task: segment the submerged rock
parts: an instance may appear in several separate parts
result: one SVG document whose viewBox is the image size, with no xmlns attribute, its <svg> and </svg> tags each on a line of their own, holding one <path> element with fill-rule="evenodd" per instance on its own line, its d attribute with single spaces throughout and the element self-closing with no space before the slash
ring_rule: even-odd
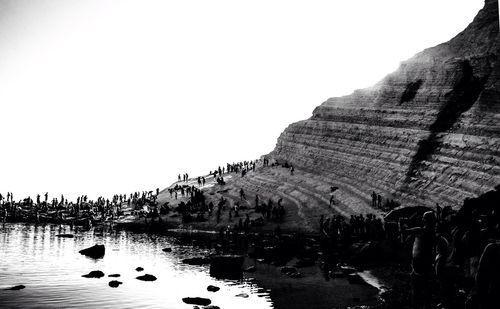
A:
<svg viewBox="0 0 500 309">
<path fill-rule="evenodd" d="M 100 278 L 104 276 L 104 273 L 101 271 L 92 271 L 85 275 L 82 275 L 82 277 L 89 278 Z"/>
<path fill-rule="evenodd" d="M 207 291 L 212 292 L 216 292 L 220 290 L 220 288 L 216 286 L 210 285 L 207 287 Z"/>
<path fill-rule="evenodd" d="M 117 288 L 118 286 L 122 284 L 122 282 L 115 280 L 113 280 L 109 282 L 108 285 L 113 288 Z"/>
<path fill-rule="evenodd" d="M 18 286 L 9 287 L 11 288 L 7 288 L 4 290 L 20 290 L 25 288 L 25 286 L 23 285 L 16 285 Z"/>
<path fill-rule="evenodd" d="M 196 297 L 187 297 L 182 299 L 184 303 L 189 304 L 196 305 L 207 306 L 211 304 L 211 300 L 206 298 Z"/>
<path fill-rule="evenodd" d="M 149 274 L 147 274 L 140 276 L 136 277 L 136 279 L 143 281 L 154 281 L 158 279 L 154 276 Z"/>
<path fill-rule="evenodd" d="M 105 246 L 103 245 L 97 245 L 97 244 L 93 246 L 79 251 L 80 254 L 96 259 L 101 258 L 105 255 Z"/>
</svg>

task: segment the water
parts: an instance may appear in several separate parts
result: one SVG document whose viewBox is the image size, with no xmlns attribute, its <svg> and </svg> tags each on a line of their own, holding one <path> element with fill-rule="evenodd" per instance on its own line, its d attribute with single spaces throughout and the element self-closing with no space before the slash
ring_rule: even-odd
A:
<svg viewBox="0 0 500 309">
<path fill-rule="evenodd" d="M 174 244 L 173 238 L 133 233 L 122 231 L 111 234 L 95 231 L 77 232 L 75 238 L 59 238 L 56 234 L 73 232 L 67 227 L 60 227 L 53 225 L 38 226 L 18 224 L 0 226 L 0 308 L 180 308 L 194 308 L 182 302 L 182 297 L 205 297 L 212 300 L 212 304 L 225 308 L 272 308 L 272 303 L 267 293 L 257 292 L 258 286 L 248 280 L 238 281 L 229 281 L 217 280 L 209 276 L 207 267 L 185 265 L 181 263 L 181 258 L 208 254 L 208 250 L 198 249 Z M 106 252 L 104 259 L 94 260 L 81 255 L 77 252 L 96 243 L 105 244 Z M 80 277 L 93 270 L 102 270 L 106 276 L 99 279 L 92 279 Z M 134 278 L 145 273 L 151 274 L 159 278 L 153 282 L 144 282 Z M 22 283 L 26 288 L 19 291 L 8 291 L 3 289 Z M 118 280 L 124 283 L 117 288 L 112 288 L 107 285 L 110 280 Z M 215 293 L 206 291 L 208 285 L 217 285 L 221 290 Z M 121 273 L 120 278 L 108 278 L 107 274 Z M 166 253 L 160 249 L 170 246 L 174 252 Z M 249 294 L 248 299 L 234 296 L 241 293 Z M 134 270 L 139 266 L 145 268 L 141 273 Z"/>
<path fill-rule="evenodd" d="M 208 297 L 213 304 L 223 309 L 234 308 L 293 308 L 342 308 L 353 305 L 375 304 L 378 291 L 370 286 L 349 284 L 346 279 L 325 279 L 317 266 L 299 269 L 304 277 L 296 280 L 283 275 L 278 267 L 268 264 L 260 264 L 247 258 L 246 265 L 257 265 L 257 273 L 246 274 L 243 280 L 219 280 L 209 276 L 209 266 L 194 266 L 182 264 L 182 258 L 210 255 L 211 250 L 185 245 L 173 237 L 123 231 L 103 230 L 97 227 L 89 231 L 56 225 L 6 224 L 0 227 L 0 308 L 173 308 L 192 309 L 193 305 L 183 304 L 182 297 Z M 80 255 L 78 251 L 96 244 L 105 244 L 106 250 L 104 258 L 96 260 Z M 93 270 L 101 270 L 106 276 L 99 279 L 81 277 Z M 144 274 L 152 274 L 158 278 L 153 282 L 144 282 L 134 278 Z M 112 288 L 107 285 L 113 279 L 124 283 L 117 288 Z M 16 292 L 4 289 L 21 284 L 27 287 Z M 56 238 L 56 234 L 73 233 L 75 238 Z M 208 284 L 220 287 L 218 292 L 207 292 Z M 121 274 L 120 278 L 109 278 L 108 274 Z M 161 250 L 167 247 L 172 248 L 172 252 L 166 253 Z M 235 296 L 242 293 L 247 294 L 247 298 Z M 137 272 L 136 267 L 143 267 L 145 271 Z"/>
</svg>

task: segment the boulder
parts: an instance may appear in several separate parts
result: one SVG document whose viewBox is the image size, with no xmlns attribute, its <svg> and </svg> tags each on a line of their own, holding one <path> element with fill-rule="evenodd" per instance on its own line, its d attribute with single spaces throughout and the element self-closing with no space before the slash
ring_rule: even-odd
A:
<svg viewBox="0 0 500 309">
<path fill-rule="evenodd" d="M 143 281 L 154 281 L 158 279 L 154 276 L 149 274 L 147 274 L 140 276 L 136 277 L 136 279 Z"/>
<path fill-rule="evenodd" d="M 135 270 L 139 272 L 143 271 L 145 269 L 141 267 L 137 267 Z"/>
<path fill-rule="evenodd" d="M 216 278 L 225 279 L 238 279 L 242 278 L 243 273 L 242 268 L 244 260 L 244 256 L 240 255 L 215 255 L 211 257 L 210 268 L 210 275 Z"/>
<path fill-rule="evenodd" d="M 113 280 L 109 282 L 108 285 L 113 288 L 117 288 L 118 286 L 122 284 L 122 282 L 115 280 Z"/>
<path fill-rule="evenodd" d="M 182 298 L 183 302 L 187 304 L 205 306 L 207 306 L 211 304 L 211 300 L 206 298 L 196 297 L 184 297 L 186 298 Z"/>
<path fill-rule="evenodd" d="M 105 254 L 105 246 L 103 245 L 97 245 L 97 244 L 93 246 L 79 251 L 79 253 L 88 257 L 96 259 L 102 258 Z"/>
<path fill-rule="evenodd" d="M 4 290 L 20 290 L 25 288 L 25 286 L 23 285 L 16 285 L 18 286 L 9 287 L 11 288 L 7 288 Z"/>
<path fill-rule="evenodd" d="M 212 292 L 216 292 L 220 290 L 220 288 L 216 286 L 210 285 L 207 287 L 207 291 Z"/>
<path fill-rule="evenodd" d="M 104 273 L 101 271 L 92 271 L 85 275 L 82 275 L 82 277 L 89 278 L 100 278 L 104 276 Z"/>
</svg>

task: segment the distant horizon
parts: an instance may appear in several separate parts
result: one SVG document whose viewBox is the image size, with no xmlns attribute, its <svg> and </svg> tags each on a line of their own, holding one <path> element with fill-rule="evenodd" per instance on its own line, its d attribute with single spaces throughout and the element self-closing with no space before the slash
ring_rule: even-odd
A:
<svg viewBox="0 0 500 309">
<path fill-rule="evenodd" d="M 463 1 L 407 1 L 387 0 L 344 3 L 289 1 L 238 3 L 231 1 L 189 1 L 178 3 L 169 1 L 97 0 L 82 1 L 46 0 L 0 0 L 0 78 L 2 110 L 0 125 L 2 149 L 0 157 L 0 193 L 13 192 L 15 200 L 48 192 L 51 198 L 62 194 L 72 200 L 81 195 L 91 198 L 166 188 L 177 180 L 177 174 L 201 175 L 227 163 L 256 159 L 272 151 L 279 135 L 290 123 L 309 118 L 314 108 L 331 97 L 347 95 L 358 89 L 369 87 L 397 69 L 400 63 L 426 48 L 448 41 L 464 29 L 483 6 L 485 0 Z"/>
</svg>

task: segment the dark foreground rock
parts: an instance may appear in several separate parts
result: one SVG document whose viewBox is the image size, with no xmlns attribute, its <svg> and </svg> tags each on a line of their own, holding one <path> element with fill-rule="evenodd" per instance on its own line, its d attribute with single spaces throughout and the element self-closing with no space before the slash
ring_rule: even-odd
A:
<svg viewBox="0 0 500 309">
<path fill-rule="evenodd" d="M 211 304 L 211 300 L 206 298 L 196 297 L 187 297 L 182 299 L 184 303 L 188 304 L 204 306 L 207 306 Z"/>
<path fill-rule="evenodd" d="M 136 277 L 136 279 L 143 281 L 154 281 L 158 279 L 154 276 L 149 274 L 147 274 L 140 276 Z"/>
<path fill-rule="evenodd" d="M 220 288 L 216 286 L 210 285 L 207 287 L 207 291 L 212 292 L 216 292 L 220 290 Z"/>
<path fill-rule="evenodd" d="M 103 245 L 95 245 L 93 246 L 79 251 L 80 254 L 96 259 L 104 257 L 105 253 L 105 246 Z"/>
<path fill-rule="evenodd" d="M 211 257 L 210 266 L 210 275 L 216 278 L 223 279 L 241 279 L 243 274 L 242 267 L 244 260 L 244 256 L 240 255 L 215 255 Z"/>
<path fill-rule="evenodd" d="M 100 278 L 104 276 L 104 273 L 101 271 L 92 271 L 85 275 L 82 275 L 82 277 L 89 278 Z"/>
<path fill-rule="evenodd" d="M 115 280 L 113 280 L 109 282 L 108 285 L 113 288 L 117 288 L 118 286 L 122 284 L 122 282 Z"/>
<path fill-rule="evenodd" d="M 25 286 L 23 285 L 16 285 L 18 286 L 9 287 L 11 288 L 7 288 L 4 290 L 20 290 L 25 288 Z"/>
</svg>

